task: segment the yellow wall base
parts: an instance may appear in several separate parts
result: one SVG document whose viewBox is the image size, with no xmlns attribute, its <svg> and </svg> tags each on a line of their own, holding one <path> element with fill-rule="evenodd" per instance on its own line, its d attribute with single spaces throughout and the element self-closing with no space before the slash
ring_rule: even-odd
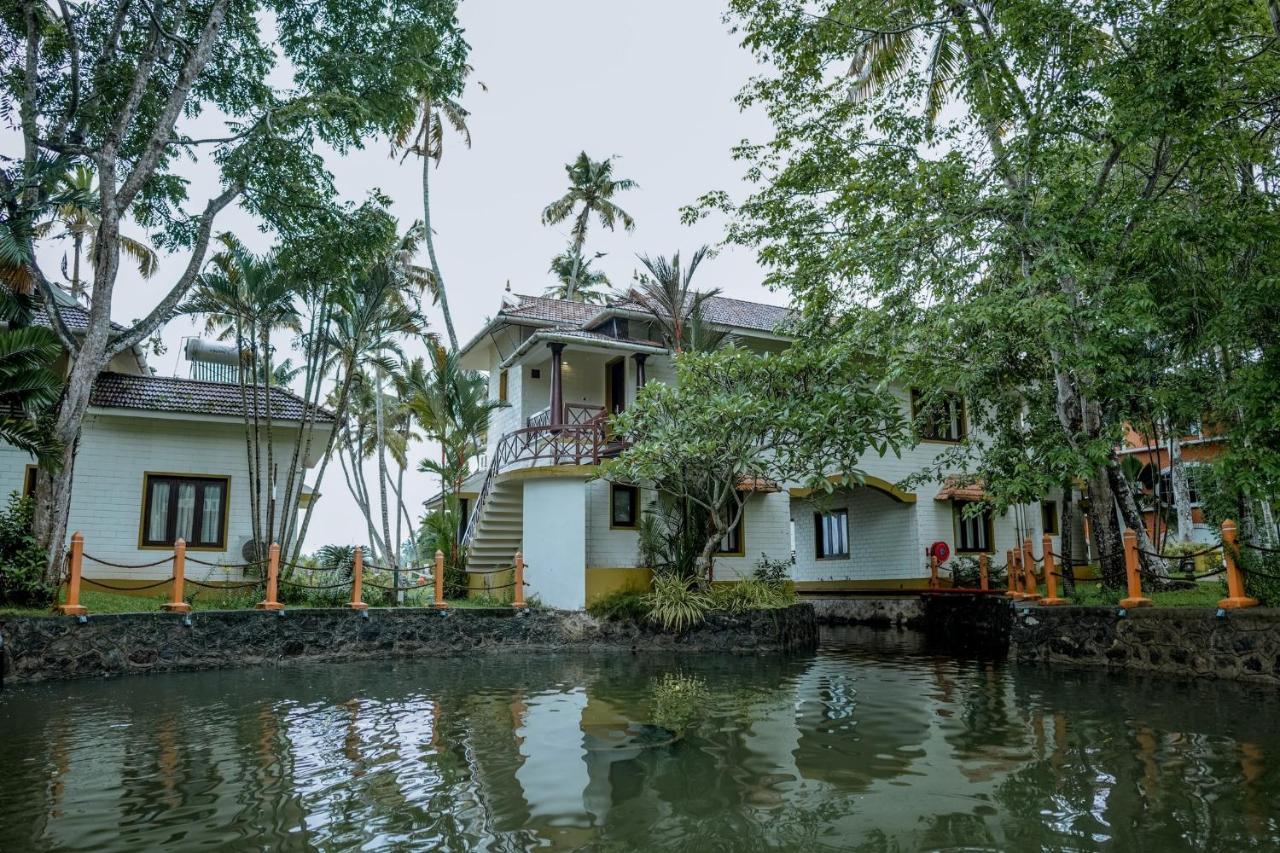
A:
<svg viewBox="0 0 1280 853">
<path fill-rule="evenodd" d="M 588 606 L 601 597 L 620 590 L 629 589 L 643 592 L 648 590 L 651 584 L 652 574 L 651 569 L 630 567 L 618 568 L 598 568 L 588 567 L 586 571 L 586 602 Z"/>
</svg>

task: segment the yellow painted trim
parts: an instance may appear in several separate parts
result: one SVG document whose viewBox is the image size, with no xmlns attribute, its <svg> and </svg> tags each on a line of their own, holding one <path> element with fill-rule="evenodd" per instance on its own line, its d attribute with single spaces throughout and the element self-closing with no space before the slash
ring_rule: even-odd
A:
<svg viewBox="0 0 1280 853">
<path fill-rule="evenodd" d="M 864 476 L 862 485 L 881 492 L 900 503 L 913 504 L 917 502 L 918 497 L 915 493 L 907 491 L 884 479 L 872 476 Z M 798 498 L 806 498 L 812 496 L 815 490 L 811 488 L 796 487 L 788 489 L 790 496 Z M 828 480 L 835 483 L 841 479 L 841 475 L 829 475 Z"/>
<path fill-rule="evenodd" d="M 588 605 L 602 597 L 620 590 L 630 589 L 640 592 L 646 591 L 651 587 L 652 573 L 651 569 L 640 567 L 588 567 L 585 572 L 585 600 Z"/>
<path fill-rule="evenodd" d="M 143 475 L 138 528 L 137 550 L 164 551 L 173 551 L 173 545 L 143 545 L 145 537 L 147 485 L 148 477 L 163 477 L 223 480 L 226 484 L 226 508 L 223 517 L 222 546 L 202 546 L 188 545 L 186 551 L 217 552 L 227 552 L 229 548 L 229 526 L 231 515 L 232 477 L 228 475 L 153 471 L 145 471 Z"/>
<path fill-rule="evenodd" d="M 541 466 L 517 469 L 505 472 L 499 475 L 499 480 L 520 479 L 530 479 L 564 477 L 591 477 L 598 471 L 599 466 L 593 465 L 561 465 L 559 466 Z"/>
</svg>

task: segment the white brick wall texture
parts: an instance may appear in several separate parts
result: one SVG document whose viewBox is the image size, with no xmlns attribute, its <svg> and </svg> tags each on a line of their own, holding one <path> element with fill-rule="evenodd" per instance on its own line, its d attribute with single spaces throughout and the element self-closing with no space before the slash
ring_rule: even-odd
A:
<svg viewBox="0 0 1280 853">
<path fill-rule="evenodd" d="M 86 417 L 76 461 L 69 533 L 78 530 L 85 536 L 85 552 L 119 563 L 147 563 L 166 556 L 171 550 L 138 547 L 145 472 L 227 476 L 231 477 L 226 550 L 190 552 L 191 557 L 220 564 L 242 564 L 240 544 L 250 537 L 248 470 L 243 426 L 237 421 L 172 420 L 97 414 Z M 5 496 L 20 488 L 28 456 L 0 445 L 0 490 Z M 105 567 L 85 560 L 84 576 L 138 580 L 168 578 L 172 570 L 168 564 L 146 569 L 121 569 Z M 241 574 L 188 562 L 186 575 L 199 580 L 239 578 Z M 277 433 L 274 444 L 281 471 L 285 471 L 293 451 L 293 443 Z"/>
</svg>

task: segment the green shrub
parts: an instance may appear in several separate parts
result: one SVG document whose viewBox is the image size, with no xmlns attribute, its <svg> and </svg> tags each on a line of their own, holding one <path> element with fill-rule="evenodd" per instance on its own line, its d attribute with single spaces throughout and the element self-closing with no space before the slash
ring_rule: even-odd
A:
<svg viewBox="0 0 1280 853">
<path fill-rule="evenodd" d="M 34 501 L 13 492 L 0 516 L 0 604 L 41 607 L 51 605 L 55 600 L 57 588 L 44 582 L 43 575 L 46 555 L 32 532 Z"/>
<path fill-rule="evenodd" d="M 1237 558 L 1238 564 L 1244 573 L 1245 595 L 1258 599 L 1263 606 L 1280 606 L 1280 554 L 1265 553 L 1240 546 Z"/>
<path fill-rule="evenodd" d="M 588 612 L 596 619 L 616 621 L 638 621 L 649 615 L 649 608 L 645 600 L 645 592 L 632 588 L 623 588 L 599 597 L 587 607 Z"/>
<path fill-rule="evenodd" d="M 1174 579 L 1193 574 L 1203 574 L 1219 570 L 1223 567 L 1223 558 L 1220 550 L 1214 550 L 1197 558 L 1187 557 L 1182 559 L 1182 555 L 1198 554 L 1209 547 L 1202 543 L 1186 542 L 1166 542 L 1160 552 L 1166 557 L 1165 562 L 1168 574 Z"/>
<path fill-rule="evenodd" d="M 713 609 L 724 610 L 735 613 L 751 610 L 780 608 L 790 606 L 798 600 L 795 592 L 785 583 L 772 583 L 753 577 L 736 582 L 714 587 L 711 594 Z"/>
<path fill-rule="evenodd" d="M 679 632 L 701 623 L 712 604 L 711 596 L 702 590 L 694 579 L 680 577 L 668 571 L 655 574 L 652 591 L 643 598 L 649 610 L 648 618 L 668 631 Z"/>
<path fill-rule="evenodd" d="M 704 682 L 698 678 L 668 672 L 659 678 L 653 689 L 652 715 L 653 723 L 680 736 L 702 720 L 710 699 L 710 694 Z"/>
<path fill-rule="evenodd" d="M 794 553 L 785 559 L 771 560 L 767 554 L 762 553 L 760 558 L 757 562 L 753 575 L 755 579 L 779 587 L 788 584 L 791 580 L 792 570 L 795 564 L 795 558 Z"/>
</svg>

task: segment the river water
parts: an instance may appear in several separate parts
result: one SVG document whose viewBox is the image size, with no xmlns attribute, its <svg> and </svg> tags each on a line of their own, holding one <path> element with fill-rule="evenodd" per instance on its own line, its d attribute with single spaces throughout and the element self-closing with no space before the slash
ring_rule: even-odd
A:
<svg viewBox="0 0 1280 853">
<path fill-rule="evenodd" d="M 914 633 L 845 629 L 826 632 L 820 652 L 798 657 L 660 656 L 624 654 L 493 655 L 469 659 L 286 666 L 5 688 L 0 700 L 0 850 L 648 850 L 727 851 L 1108 850 L 1141 851 L 1280 849 L 1280 695 L 1272 690 L 1035 668 L 930 654 Z M 658 707 L 657 686 L 673 672 L 694 700 L 685 710 L 693 722 L 680 737 Z"/>
</svg>

